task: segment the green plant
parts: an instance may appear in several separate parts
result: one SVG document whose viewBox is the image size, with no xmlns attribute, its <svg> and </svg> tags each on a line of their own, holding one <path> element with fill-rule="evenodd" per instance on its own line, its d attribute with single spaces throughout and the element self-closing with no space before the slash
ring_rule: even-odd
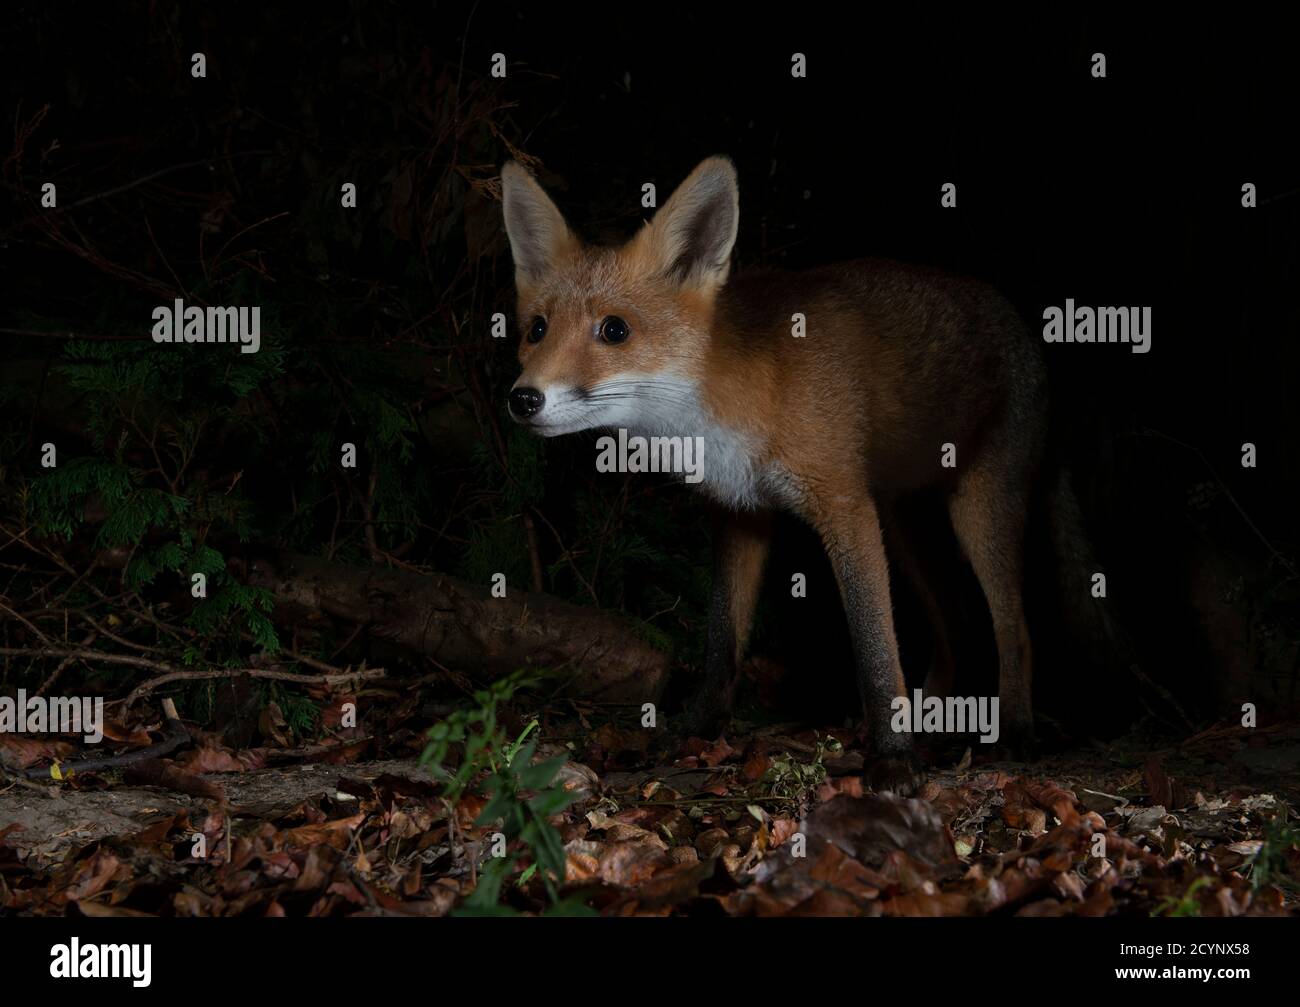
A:
<svg viewBox="0 0 1300 1007">
<path fill-rule="evenodd" d="M 760 782 L 772 797 L 798 802 L 811 788 L 818 786 L 826 777 L 827 771 L 823 762 L 828 754 L 834 755 L 842 752 L 843 746 L 836 738 L 829 737 L 816 739 L 815 750 L 811 762 L 803 763 L 788 754 L 774 759 Z"/>
<path fill-rule="evenodd" d="M 1180 897 L 1168 896 L 1162 899 L 1150 915 L 1154 916 L 1183 917 L 1197 917 L 1201 915 L 1200 906 L 1196 896 L 1199 890 L 1212 883 L 1210 877 L 1203 875 L 1195 879 Z"/>
<path fill-rule="evenodd" d="M 563 756 L 535 763 L 537 719 L 533 719 L 512 741 L 498 721 L 498 708 L 520 690 L 537 683 L 537 673 L 523 669 L 473 693 L 474 706 L 453 713 L 430 729 L 421 761 L 443 785 L 443 797 L 453 806 L 470 788 L 481 790 L 489 799 L 474 824 L 482 828 L 499 821 L 505 841 L 504 855 L 489 857 L 479 874 L 477 887 L 461 907 L 460 914 L 499 915 L 511 912 L 501 904 L 501 894 L 526 849 L 532 862 L 516 881 L 521 887 L 535 877 L 541 880 L 550 904 L 548 913 L 576 913 L 585 909 L 577 900 L 561 900 L 558 887 L 565 874 L 566 856 L 559 834 L 548 821 L 572 802 L 572 795 L 555 779 L 566 760 Z M 462 746 L 461 760 L 453 771 L 446 764 L 454 746 Z"/>
<path fill-rule="evenodd" d="M 280 682 L 270 681 L 262 691 L 262 702 L 263 706 L 273 702 L 278 706 L 284 718 L 285 722 L 296 737 L 309 736 L 317 730 L 320 722 L 320 705 L 309 697 L 297 691 L 284 687 Z"/>
<path fill-rule="evenodd" d="M 270 653 L 280 645 L 270 619 L 271 599 L 268 591 L 247 586 L 228 573 L 225 554 L 212 544 L 218 539 L 246 540 L 255 533 L 250 504 L 230 478 L 220 482 L 194 461 L 213 445 L 246 436 L 252 425 L 241 408 L 255 391 L 282 375 L 285 355 L 273 345 L 253 357 L 237 355 L 216 368 L 195 346 L 181 346 L 159 354 L 151 343 L 72 343 L 54 371 L 78 397 L 94 454 L 60 458 L 56 466 L 36 473 L 20 502 L 24 520 L 38 535 L 69 542 L 90 524 L 89 513 L 102 515 L 90 544 L 94 550 L 122 550 L 126 554 L 122 585 L 137 592 L 153 587 L 182 588 L 188 595 L 196 574 L 204 576 L 203 594 L 193 598 L 184 623 L 207 641 L 244 631 Z M 209 648 L 209 658 L 230 657 L 233 648 Z"/>
<path fill-rule="evenodd" d="M 1298 886 L 1290 867 L 1290 860 L 1300 848 L 1300 831 L 1280 816 L 1267 823 L 1262 843 L 1250 865 L 1250 878 L 1253 889 L 1257 890 L 1270 885 L 1296 892 Z"/>
</svg>

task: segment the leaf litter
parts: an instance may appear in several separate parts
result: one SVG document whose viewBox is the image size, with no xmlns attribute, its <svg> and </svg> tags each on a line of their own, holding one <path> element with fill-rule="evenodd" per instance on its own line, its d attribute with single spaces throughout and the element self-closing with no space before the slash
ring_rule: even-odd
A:
<svg viewBox="0 0 1300 1007">
<path fill-rule="evenodd" d="M 1065 753 L 1030 766 L 983 762 L 969 751 L 931 774 L 914 798 L 871 792 L 862 781 L 871 760 L 848 730 L 810 731 L 781 726 L 686 742 L 672 766 L 650 764 L 650 732 L 597 721 L 587 710 L 581 717 L 551 717 L 553 740 L 528 750 L 534 765 L 553 759 L 569 805 L 550 816 L 564 870 L 542 878 L 532 850 L 512 839 L 514 873 L 500 893 L 503 910 L 536 914 L 574 908 L 605 915 L 918 916 L 1286 915 L 1300 904 L 1300 834 L 1294 827 L 1295 780 L 1264 790 L 1257 772 L 1199 761 L 1176 749 L 1152 753 L 1126 749 Z M 67 743 L 11 739 L 0 754 L 8 771 L 0 784 L 0 914 L 220 916 L 448 915 L 463 908 L 501 842 L 498 822 L 482 820 L 491 796 L 469 787 L 452 803 L 413 755 L 423 739 L 419 730 L 390 731 L 381 742 L 340 737 L 285 765 L 291 738 L 273 715 L 262 732 L 268 747 L 236 751 L 199 732 L 188 750 L 120 773 L 86 774 L 47 783 L 19 782 L 12 770 L 68 756 Z M 112 738 L 129 747 L 149 744 L 148 730 L 117 725 Z M 1273 743 L 1296 744 L 1296 733 L 1273 733 Z"/>
</svg>

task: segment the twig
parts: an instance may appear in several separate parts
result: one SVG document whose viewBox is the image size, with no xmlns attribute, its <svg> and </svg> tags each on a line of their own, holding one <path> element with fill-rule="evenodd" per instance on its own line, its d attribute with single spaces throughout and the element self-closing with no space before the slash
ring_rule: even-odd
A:
<svg viewBox="0 0 1300 1007">
<path fill-rule="evenodd" d="M 149 680 L 136 687 L 122 703 L 128 707 L 141 697 L 148 694 L 158 687 L 173 681 L 189 681 L 236 677 L 243 675 L 258 678 L 292 682 L 307 685 L 332 685 L 344 682 L 367 680 L 380 677 L 386 673 L 384 668 L 367 669 L 337 674 L 307 675 L 263 669 L 242 668 L 238 669 L 221 669 L 194 672 L 174 671 Z"/>
<path fill-rule="evenodd" d="M 353 680 L 363 681 L 381 677 L 386 673 L 384 668 L 361 669 L 333 674 L 310 675 L 258 668 L 228 668 L 199 671 L 182 671 L 162 662 L 131 655 L 117 654 L 93 650 L 47 646 L 36 648 L 0 647 L 0 655 L 15 656 L 72 658 L 101 663 L 125 665 L 163 672 L 164 673 L 137 686 L 121 703 L 128 706 L 161 685 L 174 681 L 232 678 L 244 675 L 256 678 L 286 681 L 307 685 L 330 685 Z"/>
<path fill-rule="evenodd" d="M 328 663 L 300 652 L 295 649 L 287 647 L 281 647 L 277 654 L 293 661 L 316 669 L 327 674 L 343 675 L 347 673 L 345 669 Z M 257 642 L 251 634 L 241 632 L 240 637 L 247 642 Z"/>
<path fill-rule="evenodd" d="M 256 150 L 234 153 L 182 163 L 158 170 L 131 181 L 73 202 L 55 210 L 32 215 L 21 222 L 14 230 L 16 231 L 44 217 L 49 213 L 66 214 L 85 205 L 117 195 L 179 170 L 202 166 L 221 160 L 233 160 L 237 158 L 273 154 L 272 150 Z"/>
<path fill-rule="evenodd" d="M 46 786 L 28 779 L 21 770 L 11 770 L 0 763 L 0 779 L 8 779 L 12 781 L 11 786 L 0 789 L 0 795 L 4 794 L 15 787 L 20 787 L 37 792 L 48 798 L 56 798 L 62 795 L 53 786 Z"/>
<path fill-rule="evenodd" d="M 44 695 L 46 691 L 54 685 L 64 670 L 76 660 L 74 657 L 66 657 L 33 694 L 38 697 Z M 81 642 L 79 646 L 85 648 L 90 646 L 98 637 L 97 632 L 90 632 Z"/>
<path fill-rule="evenodd" d="M 314 745 L 283 749 L 266 748 L 261 750 L 265 757 L 267 764 L 283 763 L 301 759 L 308 759 L 335 754 L 341 750 L 374 741 L 373 734 L 354 738 L 340 738 L 340 745 Z"/>
<path fill-rule="evenodd" d="M 39 639 L 48 643 L 52 642 L 50 638 L 31 622 L 20 613 L 11 608 L 2 601 L 0 601 L 0 609 L 19 621 L 25 626 Z"/>
<path fill-rule="evenodd" d="M 561 551 L 562 558 L 566 560 L 578 581 L 585 587 L 593 602 L 594 607 L 598 609 L 602 606 L 593 584 L 583 575 L 576 562 L 573 552 L 565 544 L 559 532 L 540 509 L 533 507 L 534 511 L 552 533 Z"/>
<path fill-rule="evenodd" d="M 83 333 L 64 330 L 48 331 L 20 328 L 0 327 L 0 334 L 42 338 L 49 338 L 67 340 L 94 341 L 135 341 L 140 342 L 149 340 L 149 335 L 110 335 Z"/>
<path fill-rule="evenodd" d="M 157 661 L 132 655 L 117 654 L 87 649 L 52 646 L 31 648 L 0 648 L 0 655 L 9 656 L 48 657 L 69 657 L 109 664 L 119 664 L 169 672 L 174 671 L 172 667 Z"/>
<path fill-rule="evenodd" d="M 139 643 L 118 635 L 100 625 L 85 609 L 76 609 L 76 613 L 87 622 L 100 634 L 122 645 L 140 651 L 151 653 L 162 653 L 161 648 Z"/>
</svg>

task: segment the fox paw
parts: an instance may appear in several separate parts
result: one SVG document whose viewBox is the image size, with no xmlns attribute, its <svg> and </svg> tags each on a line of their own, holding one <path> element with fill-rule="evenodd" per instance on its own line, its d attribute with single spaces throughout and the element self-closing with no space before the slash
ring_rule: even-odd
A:
<svg viewBox="0 0 1300 1007">
<path fill-rule="evenodd" d="M 689 735 L 673 731 L 658 733 L 647 748 L 647 754 L 656 765 L 669 765 L 679 758 Z"/>
<path fill-rule="evenodd" d="M 914 754 L 905 754 L 879 757 L 872 765 L 867 775 L 867 782 L 871 789 L 876 792 L 889 791 L 899 796 L 912 796 L 925 782 L 925 772 L 921 764 Z"/>
<path fill-rule="evenodd" d="M 1032 722 L 1027 723 L 1013 724 L 1004 728 L 1000 739 L 993 747 L 995 752 L 1005 761 L 1024 762 L 1036 762 L 1041 754 L 1036 740 Z"/>
</svg>

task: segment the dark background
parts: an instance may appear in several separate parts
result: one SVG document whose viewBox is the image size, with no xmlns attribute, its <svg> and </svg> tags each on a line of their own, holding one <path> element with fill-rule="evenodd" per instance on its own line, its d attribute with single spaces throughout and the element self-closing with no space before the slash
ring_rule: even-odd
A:
<svg viewBox="0 0 1300 1007">
<path fill-rule="evenodd" d="M 992 19 L 932 12 L 907 21 L 844 8 L 637 9 L 329 2 L 279 11 L 263 4 L 20 5 L 5 30 L 3 283 L 3 505 L 11 523 L 67 537 L 69 557 L 157 561 L 131 584 L 183 606 L 176 572 L 206 547 L 229 578 L 226 607 L 200 626 L 212 651 L 227 650 L 247 601 L 237 588 L 243 563 L 259 549 L 283 546 L 360 563 L 395 554 L 407 563 L 483 581 L 495 570 L 528 584 L 536 554 L 546 591 L 628 612 L 679 659 L 684 684 L 700 664 L 708 577 L 706 520 L 697 498 L 653 477 L 597 478 L 590 436 L 542 445 L 511 430 L 503 408 L 516 348 L 487 337 L 493 311 L 513 312 L 511 265 L 501 231 L 496 173 L 508 155 L 525 156 L 580 233 L 617 240 L 639 225 L 641 183 L 656 182 L 661 201 L 702 156 L 726 152 L 739 168 L 742 212 L 736 265 L 806 266 L 872 254 L 947 267 L 995 282 L 1038 329 L 1045 305 L 1151 305 L 1151 353 L 1115 346 L 1050 346 L 1056 433 L 1068 455 L 1118 616 L 1134 637 L 1147 681 L 1083 659 L 1043 592 L 1032 590 L 1041 708 L 1080 734 L 1114 732 L 1143 717 L 1182 727 L 1157 682 L 1199 723 L 1251 698 L 1269 716 L 1295 702 L 1300 634 L 1296 605 L 1297 247 L 1300 176 L 1293 143 L 1296 75 L 1275 26 L 1059 13 Z M 787 671 L 774 711 L 840 718 L 855 712 L 843 620 L 812 537 L 793 527 L 772 565 L 756 648 Z M 148 343 L 149 311 L 179 295 L 191 303 L 263 305 L 263 352 L 257 358 Z M 185 513 L 134 514 L 106 534 L 102 479 L 41 488 L 38 446 L 49 439 L 65 458 L 110 459 L 192 504 Z M 954 563 L 963 590 L 961 667 L 968 692 L 991 683 L 992 637 L 972 579 Z M 149 432 L 202 419 L 203 431 L 183 472 L 149 474 Z M 906 592 L 898 593 L 905 667 L 923 671 L 927 636 Z M 794 608 L 784 589 L 791 570 L 809 571 L 813 597 Z M 346 439 L 364 445 L 358 473 L 329 464 Z M 58 184 L 58 213 L 38 207 L 42 182 Z M 339 208 L 342 182 L 358 184 L 358 209 Z M 939 186 L 957 183 L 958 208 L 940 209 Z M 791 79 L 791 53 L 807 54 L 809 78 Z M 191 79 L 189 55 L 206 53 L 208 78 Z M 1258 445 L 1258 469 L 1240 467 L 1242 442 Z M 1241 185 L 1256 183 L 1260 207 L 1242 209 Z M 7 593 L 17 598 L 30 571 L 10 570 Z M 493 52 L 509 59 L 504 81 L 488 76 Z M 1096 51 L 1107 55 L 1107 79 L 1089 75 Z M 1034 584 L 1049 576 L 1035 551 Z"/>
</svg>

